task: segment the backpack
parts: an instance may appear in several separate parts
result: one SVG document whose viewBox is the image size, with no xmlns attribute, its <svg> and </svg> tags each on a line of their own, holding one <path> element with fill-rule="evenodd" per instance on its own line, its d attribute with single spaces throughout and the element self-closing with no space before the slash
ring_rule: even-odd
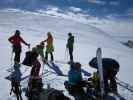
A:
<svg viewBox="0 0 133 100">
<path fill-rule="evenodd" d="M 22 63 L 23 65 L 30 66 L 32 65 L 32 52 L 31 51 L 27 51 L 25 54 L 25 57 Z"/>
<path fill-rule="evenodd" d="M 28 66 L 32 66 L 33 59 L 38 55 L 37 52 L 29 51 L 27 51 L 25 55 L 25 57 L 22 63 L 24 65 Z"/>
</svg>

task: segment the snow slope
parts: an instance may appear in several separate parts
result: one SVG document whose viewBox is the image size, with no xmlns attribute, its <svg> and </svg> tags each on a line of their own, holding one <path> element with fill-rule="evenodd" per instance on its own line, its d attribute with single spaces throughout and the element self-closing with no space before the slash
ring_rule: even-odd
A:
<svg viewBox="0 0 133 100">
<path fill-rule="evenodd" d="M 0 14 L 0 47 L 1 51 L 0 66 L 0 89 L 2 90 L 0 93 L 0 100 L 12 100 L 14 99 L 9 96 L 9 91 L 10 85 L 9 81 L 4 78 L 10 74 L 10 73 L 6 71 L 6 69 L 11 67 L 11 46 L 9 42 L 7 41 L 8 37 L 12 35 L 16 29 L 18 29 L 22 32 L 22 36 L 27 42 L 31 43 L 31 47 L 35 46 L 37 44 L 41 41 L 45 39 L 46 39 L 46 33 L 49 31 L 53 33 L 54 39 L 55 52 L 54 55 L 56 60 L 65 61 L 69 60 L 65 51 L 65 47 L 67 38 L 67 33 L 70 32 L 74 33 L 75 38 L 74 57 L 75 61 L 77 61 L 81 62 L 83 69 L 84 69 L 90 73 L 92 73 L 93 69 L 89 68 L 88 63 L 91 59 L 93 57 L 96 55 L 96 48 L 101 47 L 103 51 L 103 56 L 106 57 L 111 57 L 115 59 L 117 59 L 120 64 L 120 71 L 118 75 L 119 78 L 125 82 L 130 83 L 128 84 L 133 85 L 133 78 L 131 78 L 133 70 L 133 61 L 132 63 L 133 55 L 133 50 L 126 47 L 121 44 L 104 32 L 98 28 L 93 26 L 90 24 L 86 24 L 72 20 L 63 18 L 63 17 L 52 16 L 48 14 L 44 14 L 29 12 L 22 11 L 18 10 L 12 11 L 2 11 L 1 9 Z M 57 76 L 53 74 L 43 78 L 45 83 L 50 82 L 51 86 L 57 88 L 65 90 L 64 89 L 63 82 L 68 78 L 66 77 Z M 124 96 L 126 100 L 132 100 L 133 98 L 133 97 L 132 93 L 131 93 L 126 90 L 122 88 L 120 88 L 120 93 Z M 66 74 L 69 69 L 70 68 L 66 65 L 58 63 L 62 72 Z M 24 57 L 24 53 L 28 50 L 26 46 L 23 46 L 23 51 L 21 59 L 25 58 Z M 30 70 L 29 68 L 23 75 L 24 76 L 28 75 L 28 74 Z M 27 80 L 26 80 L 21 84 L 26 87 L 27 85 Z M 23 65 L 21 69 L 23 73 L 25 68 Z M 51 70 L 46 66 L 45 65 L 45 69 L 47 69 Z M 57 80 L 52 80 L 55 79 Z"/>
</svg>

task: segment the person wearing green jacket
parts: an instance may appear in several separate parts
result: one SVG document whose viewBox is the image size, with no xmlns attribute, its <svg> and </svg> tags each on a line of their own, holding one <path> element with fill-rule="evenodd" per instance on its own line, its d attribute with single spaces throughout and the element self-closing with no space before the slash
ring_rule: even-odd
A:
<svg viewBox="0 0 133 100">
<path fill-rule="evenodd" d="M 44 61 L 44 51 L 43 53 L 44 47 L 44 42 L 41 42 L 40 44 L 33 48 L 32 47 L 32 52 L 36 52 L 37 54 L 41 56 L 42 61 Z"/>
<path fill-rule="evenodd" d="M 73 37 L 72 33 L 68 33 L 68 38 L 66 48 L 68 48 L 70 57 L 70 62 L 73 62 L 73 51 L 74 39 L 74 35 Z"/>
</svg>

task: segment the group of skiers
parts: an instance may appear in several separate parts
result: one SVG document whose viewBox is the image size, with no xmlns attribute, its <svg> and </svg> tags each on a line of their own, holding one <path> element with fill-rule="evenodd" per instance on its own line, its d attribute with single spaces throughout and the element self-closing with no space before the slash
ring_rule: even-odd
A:
<svg viewBox="0 0 133 100">
<path fill-rule="evenodd" d="M 65 87 L 69 92 L 71 95 L 75 97 L 75 100 L 91 100 L 89 99 L 96 100 L 101 100 L 100 78 L 98 69 L 97 58 L 95 57 L 89 62 L 89 66 L 93 68 L 97 69 L 97 72 L 94 72 L 92 76 L 93 77 L 89 77 L 88 80 L 84 80 L 82 76 L 81 69 L 81 64 L 78 62 L 71 64 L 70 69 L 68 73 L 68 81 L 65 81 L 64 86 L 65 84 Z M 106 97 L 108 93 L 113 93 L 117 95 L 118 93 L 116 79 L 116 74 L 118 73 L 119 69 L 119 63 L 115 60 L 111 58 L 102 58 L 103 70 L 103 74 L 104 90 L 105 91 L 104 96 Z M 85 86 L 86 90 L 85 92 L 84 88 Z"/>
<path fill-rule="evenodd" d="M 66 46 L 66 48 L 68 48 L 70 59 L 69 63 L 70 65 L 70 69 L 68 73 L 68 81 L 65 81 L 64 84 L 65 88 L 67 89 L 70 94 L 70 95 L 74 96 L 75 100 L 88 100 L 90 96 L 91 99 L 94 94 L 97 98 L 99 96 L 100 92 L 100 82 L 98 67 L 98 62 L 95 56 L 89 63 L 89 67 L 90 66 L 93 68 L 97 69 L 97 72 L 94 72 L 94 74 L 86 80 L 83 79 L 81 72 L 81 66 L 80 62 L 74 62 L 73 55 L 74 40 L 74 36 L 69 32 L 68 34 L 68 38 Z M 48 56 L 50 53 L 52 63 L 54 61 L 54 57 L 53 52 L 54 52 L 53 39 L 51 32 L 48 32 L 47 35 L 47 39 L 44 39 L 46 40 L 40 42 L 39 44 L 32 48 L 31 52 L 26 53 L 29 55 L 30 55 L 30 59 L 25 59 L 24 64 L 28 62 L 29 65 L 32 66 L 28 86 L 28 92 L 25 94 L 28 96 L 28 100 L 33 100 L 33 98 L 32 98 L 34 94 L 37 94 L 35 90 L 40 91 L 41 93 L 41 89 L 43 86 L 42 80 L 39 74 L 41 66 L 40 61 L 39 63 L 38 56 L 40 55 L 42 60 L 44 64 L 46 64 L 48 60 Z M 105 95 L 109 93 L 109 92 L 118 93 L 116 79 L 115 80 L 116 75 L 119 70 L 119 63 L 115 60 L 111 58 L 102 58 L 103 71 L 104 87 Z M 20 36 L 21 32 L 18 30 L 16 30 L 14 35 L 12 36 L 8 39 L 11 44 L 12 44 L 13 52 L 15 53 L 14 60 L 14 67 L 17 67 L 19 64 L 20 66 L 20 57 L 22 49 L 21 43 L 23 43 L 29 47 L 30 49 L 30 44 L 24 41 L 22 37 Z M 22 100 L 21 92 L 20 83 L 21 80 L 15 80 L 15 78 L 13 76 L 11 80 L 12 86 L 11 91 L 12 91 L 16 94 L 17 100 Z M 44 52 L 45 42 L 47 43 L 46 48 L 45 55 L 44 57 Z M 87 88 L 86 91 L 82 88 L 86 87 Z M 37 88 L 37 89 L 34 88 L 38 87 Z M 93 94 L 91 94 L 92 93 L 93 91 Z M 30 61 L 30 65 L 29 63 Z"/>
</svg>

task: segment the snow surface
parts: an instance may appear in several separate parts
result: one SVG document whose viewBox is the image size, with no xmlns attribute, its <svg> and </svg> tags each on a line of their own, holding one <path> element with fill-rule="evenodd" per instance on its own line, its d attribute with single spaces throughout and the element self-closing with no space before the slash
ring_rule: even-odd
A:
<svg viewBox="0 0 133 100">
<path fill-rule="evenodd" d="M 10 89 L 10 82 L 4 78 L 10 74 L 10 73 L 5 70 L 11 67 L 11 63 L 13 62 L 11 58 L 11 46 L 9 42 L 8 41 L 8 37 L 12 35 L 16 29 L 19 29 L 22 33 L 22 37 L 29 43 L 31 43 L 31 47 L 33 47 L 41 41 L 45 39 L 46 39 L 46 33 L 50 31 L 53 34 L 54 38 L 54 42 L 55 50 L 54 54 L 55 60 L 63 61 L 67 61 L 68 59 L 67 53 L 65 50 L 66 43 L 67 39 L 67 33 L 70 32 L 74 33 L 75 38 L 74 55 L 74 60 L 77 61 L 81 62 L 82 66 L 82 68 L 91 73 L 95 70 L 91 69 L 88 65 L 89 60 L 90 61 L 92 57 L 96 56 L 96 48 L 101 47 L 103 51 L 103 56 L 106 57 L 110 57 L 116 59 L 117 59 L 120 64 L 120 71 L 118 74 L 118 78 L 128 83 L 133 86 L 133 78 L 131 78 L 133 70 L 133 60 L 132 62 L 133 56 L 133 50 L 126 47 L 117 41 L 112 36 L 111 38 L 108 34 L 97 27 L 95 27 L 88 23 L 85 23 L 81 21 L 76 21 L 72 19 L 66 19 L 65 17 L 53 16 L 50 14 L 45 13 L 45 14 L 36 13 L 32 12 L 28 12 L 17 10 L 12 11 L 8 10 L 8 11 L 4 10 L 3 12 L 1 9 L 0 14 L 0 47 L 1 51 L 0 66 L 0 91 L 1 89 L 0 96 L 0 100 L 14 100 L 14 97 L 10 97 L 9 93 Z M 43 80 L 45 85 L 49 83 L 52 87 L 57 88 L 63 90 L 65 90 L 63 85 L 64 80 L 67 80 L 67 77 L 59 76 L 55 74 L 50 74 L 52 75 L 45 76 Z M 119 88 L 120 94 L 127 100 L 133 100 L 133 93 L 130 92 L 123 88 Z M 67 74 L 68 71 L 70 66 L 59 63 L 57 63 L 59 67 L 64 74 Z M 22 66 L 21 69 L 22 73 L 23 73 L 22 77 L 26 76 L 30 73 L 30 68 L 29 68 L 25 71 L 26 66 Z M 25 52 L 29 49 L 25 46 L 23 46 L 23 50 L 21 60 L 23 60 Z M 27 83 L 27 79 L 21 82 L 23 87 L 27 87 Z M 45 71 L 47 69 L 53 71 L 47 66 L 44 67 Z M 66 96 L 67 92 L 65 91 Z"/>
</svg>

